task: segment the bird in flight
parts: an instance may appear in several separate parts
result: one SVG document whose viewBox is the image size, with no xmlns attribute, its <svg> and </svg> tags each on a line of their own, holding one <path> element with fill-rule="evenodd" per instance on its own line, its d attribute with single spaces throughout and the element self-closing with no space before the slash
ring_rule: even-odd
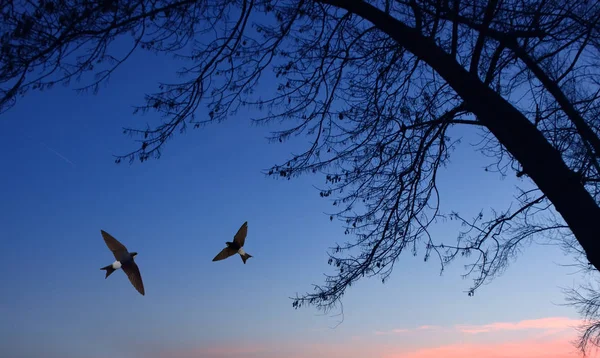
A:
<svg viewBox="0 0 600 358">
<path fill-rule="evenodd" d="M 137 265 L 134 261 L 134 258 L 137 254 L 137 252 L 128 252 L 127 248 L 112 236 L 103 230 L 100 231 L 106 244 L 113 254 L 116 260 L 111 265 L 101 268 L 101 270 L 106 270 L 106 274 L 105 279 L 109 277 L 113 272 L 120 268 L 125 272 L 134 288 L 142 295 L 145 295 L 145 290 L 139 269 Z"/>
<path fill-rule="evenodd" d="M 219 254 L 214 257 L 212 261 L 217 261 L 225 259 L 238 253 L 241 257 L 245 265 L 248 258 L 253 256 L 247 253 L 243 249 L 248 228 L 248 223 L 244 222 L 234 237 L 233 242 L 226 242 L 227 247 L 222 250 Z"/>
</svg>

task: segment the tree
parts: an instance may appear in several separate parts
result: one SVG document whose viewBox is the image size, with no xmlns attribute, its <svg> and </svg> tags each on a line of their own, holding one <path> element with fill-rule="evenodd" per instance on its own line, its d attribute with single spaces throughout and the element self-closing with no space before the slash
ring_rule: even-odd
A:
<svg viewBox="0 0 600 358">
<path fill-rule="evenodd" d="M 124 132 L 140 136 L 140 148 L 115 160 L 157 158 L 175 131 L 219 121 L 248 105 L 264 110 L 256 122 L 286 121 L 290 128 L 275 133 L 272 139 L 284 141 L 292 135 L 307 134 L 313 141 L 306 151 L 269 170 L 268 174 L 289 179 L 305 173 L 323 173 L 327 185 L 320 193 L 324 197 L 334 196 L 333 204 L 339 210 L 331 215 L 344 221 L 354 241 L 334 248 L 329 262 L 337 268 L 337 275 L 327 277 L 325 286 L 316 286 L 316 292 L 294 298 L 294 308 L 307 303 L 327 311 L 339 301 L 347 287 L 363 276 L 379 275 L 384 282 L 402 252 L 423 247 L 426 260 L 434 253 L 444 267 L 458 256 L 476 255 L 467 273 L 475 277 L 469 296 L 481 285 L 499 274 L 521 247 L 535 237 L 558 240 L 579 251 L 595 270 L 600 269 L 600 245 L 595 224 L 600 217 L 598 202 L 600 178 L 599 97 L 600 3 L 587 1 L 527 0 L 227 0 L 223 1 L 107 0 L 100 2 L 57 0 L 41 0 L 36 4 L 14 1 L 3 5 L 0 81 L 0 110 L 9 109 L 21 94 L 75 79 L 88 72 L 96 72 L 96 80 L 79 89 L 95 91 L 135 49 L 172 54 L 188 59 L 192 67 L 182 69 L 183 81 L 173 84 L 160 84 L 157 92 L 148 95 L 140 111 L 156 110 L 164 120 L 153 129 L 126 128 Z M 536 188 L 521 192 L 518 209 L 499 210 L 485 222 L 481 214 L 472 221 L 450 212 L 450 217 L 462 221 L 469 228 L 451 245 L 438 242 L 428 234 L 427 227 L 440 216 L 436 180 L 437 169 L 448 161 L 454 143 L 447 130 L 456 125 L 478 126 L 486 137 L 479 149 L 492 157 L 490 168 L 530 179 Z M 253 92 L 254 85 L 271 70 L 279 82 L 272 96 L 265 99 Z M 108 51 L 113 39 L 129 35 L 132 39 L 131 52 L 119 58 Z M 600 343 L 598 330 L 582 335 L 582 339 Z M 199 118 L 196 114 L 201 102 L 209 108 L 208 118 Z"/>
</svg>

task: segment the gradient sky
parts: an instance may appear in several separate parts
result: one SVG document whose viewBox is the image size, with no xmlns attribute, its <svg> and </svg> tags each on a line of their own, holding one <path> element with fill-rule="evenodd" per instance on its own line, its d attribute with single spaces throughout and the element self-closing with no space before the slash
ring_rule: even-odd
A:
<svg viewBox="0 0 600 358">
<path fill-rule="evenodd" d="M 141 104 L 144 92 L 154 91 L 157 80 L 167 80 L 178 67 L 169 59 L 138 52 L 120 68 L 98 95 L 79 95 L 61 86 L 46 92 L 30 94 L 0 118 L 0 211 L 3 272 L 0 299 L 0 354 L 12 358 L 108 358 L 228 358 L 241 357 L 336 358 L 429 358 L 433 357 L 554 358 L 578 357 L 571 344 L 578 318 L 573 308 L 556 305 L 565 302 L 559 287 L 571 287 L 579 276 L 571 274 L 576 270 L 559 265 L 573 262 L 556 247 L 531 246 L 504 275 L 469 298 L 465 293 L 471 282 L 461 279 L 462 267 L 458 261 L 439 277 L 439 264 L 405 254 L 385 286 L 377 279 L 363 280 L 349 289 L 344 300 L 344 322 L 333 330 L 340 317 L 324 315 L 312 308 L 293 309 L 290 296 L 311 290 L 311 283 L 323 283 L 323 273 L 332 272 L 327 263 L 326 249 L 345 239 L 341 224 L 323 213 L 332 208 L 311 185 L 324 183 L 322 178 L 310 176 L 290 181 L 269 179 L 259 172 L 288 158 L 289 153 L 307 143 L 302 136 L 290 143 L 267 144 L 268 127 L 254 127 L 243 112 L 224 123 L 186 133 L 169 142 L 161 159 L 142 163 L 115 165 L 112 156 L 135 148 L 133 140 L 121 133 L 121 126 L 144 126 L 155 114 L 132 116 L 132 105 Z M 490 206 L 505 208 L 511 200 L 518 180 L 483 171 L 487 159 L 474 152 L 469 145 L 478 139 L 473 131 L 461 127 L 452 133 L 464 141 L 440 176 L 442 208 L 470 216 Z M 146 296 L 138 295 L 121 271 L 105 280 L 101 268 L 114 260 L 99 234 L 103 228 L 140 255 L 136 256 L 146 287 Z M 245 266 L 238 257 L 215 263 L 211 261 L 244 221 L 250 222 L 245 250 L 255 256 Z M 434 227 L 436 237 L 455 238 L 456 230 L 448 224 Z"/>
</svg>

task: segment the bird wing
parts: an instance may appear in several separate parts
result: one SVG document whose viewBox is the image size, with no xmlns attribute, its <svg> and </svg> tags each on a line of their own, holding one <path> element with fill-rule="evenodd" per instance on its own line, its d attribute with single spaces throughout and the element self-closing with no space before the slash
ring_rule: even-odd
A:
<svg viewBox="0 0 600 358">
<path fill-rule="evenodd" d="M 101 233 L 107 246 L 112 252 L 116 260 L 120 260 L 123 254 L 129 253 L 128 252 L 127 248 L 112 236 L 103 230 L 101 230 Z"/>
<path fill-rule="evenodd" d="M 226 247 L 218 254 L 214 257 L 212 261 L 217 261 L 225 259 L 237 253 L 237 251 L 228 247 Z"/>
<path fill-rule="evenodd" d="M 132 262 L 122 266 L 123 271 L 125 272 L 129 280 L 134 287 L 140 294 L 145 295 L 145 291 L 141 275 L 138 267 L 136 263 L 132 261 Z"/>
<path fill-rule="evenodd" d="M 247 220 L 240 228 L 234 237 L 234 242 L 236 242 L 240 247 L 244 247 L 245 239 L 247 235 L 248 225 Z"/>
</svg>

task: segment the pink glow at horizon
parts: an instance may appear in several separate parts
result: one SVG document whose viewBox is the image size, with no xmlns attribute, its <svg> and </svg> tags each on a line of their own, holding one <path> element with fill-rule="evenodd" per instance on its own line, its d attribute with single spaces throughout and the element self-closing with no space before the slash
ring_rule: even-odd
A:
<svg viewBox="0 0 600 358">
<path fill-rule="evenodd" d="M 277 343 L 265 341 L 247 345 L 202 347 L 193 350 L 167 351 L 160 355 L 160 358 L 321 358 L 455 358 L 475 357 L 498 358 L 579 358 L 583 356 L 577 350 L 573 343 L 577 336 L 575 328 L 583 322 L 565 317 L 547 317 L 545 318 L 524 320 L 516 322 L 497 322 L 479 325 L 456 325 L 449 327 L 426 325 L 413 328 L 398 328 L 386 331 L 378 331 L 360 336 L 355 336 L 341 342 L 322 343 L 306 342 L 285 342 Z M 413 345 L 416 337 L 428 343 L 420 346 Z M 590 352 L 587 358 L 600 357 L 596 352 Z M 485 341 L 486 333 L 493 338 L 493 342 Z M 515 331 L 519 331 L 518 337 L 513 336 Z M 444 338 L 447 342 L 441 342 L 440 338 Z"/>
<path fill-rule="evenodd" d="M 383 355 L 382 358 L 437 358 L 441 357 L 448 358 L 481 357 L 490 358 L 579 358 L 581 355 L 572 344 L 573 337 L 569 338 L 564 338 L 549 340 L 524 340 L 517 342 L 510 342 L 495 344 L 466 344 L 459 343 L 455 344 L 429 348 L 424 348 L 413 352 L 409 352 Z"/>
</svg>

